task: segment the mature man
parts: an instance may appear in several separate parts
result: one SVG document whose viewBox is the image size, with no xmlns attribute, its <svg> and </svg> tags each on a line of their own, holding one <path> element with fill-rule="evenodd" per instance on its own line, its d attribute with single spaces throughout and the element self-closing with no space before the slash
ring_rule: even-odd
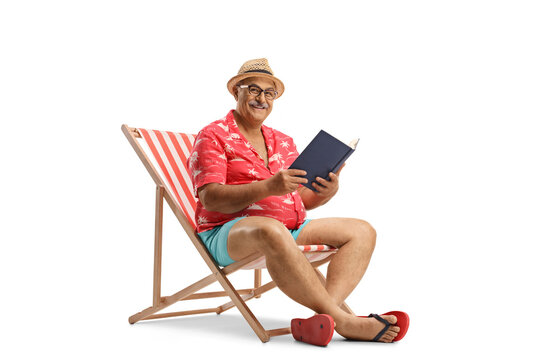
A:
<svg viewBox="0 0 540 360">
<path fill-rule="evenodd" d="M 237 106 L 223 118 L 208 125 L 199 132 L 188 163 L 197 198 L 196 216 L 198 223 L 197 232 L 215 259 L 223 267 L 254 253 L 265 254 L 268 272 L 279 288 L 292 299 L 320 314 L 328 314 L 334 319 L 336 332 L 349 339 L 393 342 L 401 328 L 392 325 L 398 320 L 392 315 L 382 315 L 378 319 L 353 316 L 339 307 L 360 281 L 369 263 L 375 244 L 376 232 L 366 221 L 350 218 L 329 218 L 306 220 L 306 211 L 327 203 L 338 192 L 340 171 L 329 174 L 330 180 L 318 178 L 313 185 L 318 193 L 300 185 L 307 183 L 304 170 L 287 169 L 299 154 L 291 137 L 262 124 L 272 111 L 274 101 L 283 94 L 284 84 L 273 75 L 266 59 L 254 59 L 246 62 L 226 86 L 237 102 Z M 328 266 L 326 286 L 323 286 L 313 268 L 297 246 L 304 244 L 327 244 L 339 249 Z"/>
</svg>

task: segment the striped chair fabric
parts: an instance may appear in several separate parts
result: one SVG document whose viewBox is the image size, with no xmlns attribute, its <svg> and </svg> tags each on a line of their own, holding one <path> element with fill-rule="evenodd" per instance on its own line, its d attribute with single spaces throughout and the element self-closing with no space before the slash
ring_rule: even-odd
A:
<svg viewBox="0 0 540 360">
<path fill-rule="evenodd" d="M 196 201 L 193 190 L 193 186 L 187 168 L 187 159 L 192 149 L 196 136 L 191 134 L 178 133 L 166 131 L 153 130 L 138 128 L 138 130 L 151 152 L 162 173 L 174 199 L 194 230 L 196 227 L 195 217 Z M 334 248 L 326 245 L 300 245 L 299 247 L 304 253 L 310 262 L 322 260 L 338 250 Z M 265 258 L 261 257 L 243 267 L 242 269 L 260 269 L 266 267 Z"/>
</svg>

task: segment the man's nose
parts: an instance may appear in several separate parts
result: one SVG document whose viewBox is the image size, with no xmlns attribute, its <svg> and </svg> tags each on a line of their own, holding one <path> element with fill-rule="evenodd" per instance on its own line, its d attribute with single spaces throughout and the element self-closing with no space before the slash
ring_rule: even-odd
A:
<svg viewBox="0 0 540 360">
<path fill-rule="evenodd" d="M 260 94 L 256 96 L 256 100 L 260 102 L 261 103 L 265 103 L 266 101 L 266 99 L 264 91 L 262 91 L 259 93 Z"/>
</svg>

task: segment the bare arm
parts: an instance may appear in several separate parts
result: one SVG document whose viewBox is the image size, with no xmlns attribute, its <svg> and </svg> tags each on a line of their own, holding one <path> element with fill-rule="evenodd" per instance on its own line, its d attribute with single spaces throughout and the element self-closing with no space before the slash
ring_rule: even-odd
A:
<svg viewBox="0 0 540 360">
<path fill-rule="evenodd" d="M 269 196 L 278 196 L 293 192 L 298 188 L 300 183 L 307 183 L 307 179 L 298 176 L 306 175 L 306 171 L 300 170 L 288 169 L 279 172 L 267 179 L 247 184 L 235 185 L 226 185 L 214 183 L 206 184 L 198 190 L 199 199 L 206 210 L 229 214 L 237 212 L 242 210 L 251 204 L 261 200 Z"/>
</svg>

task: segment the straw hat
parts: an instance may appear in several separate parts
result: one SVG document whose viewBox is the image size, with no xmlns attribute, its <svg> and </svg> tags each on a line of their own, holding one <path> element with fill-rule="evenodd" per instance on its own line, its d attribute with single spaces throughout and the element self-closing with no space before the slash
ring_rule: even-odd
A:
<svg viewBox="0 0 540 360">
<path fill-rule="evenodd" d="M 276 89 L 275 89 L 278 93 L 276 98 L 278 98 L 283 94 L 284 90 L 284 85 L 281 80 L 280 80 L 274 76 L 266 58 L 259 59 L 255 59 L 247 61 L 243 64 L 238 72 L 238 74 L 230 79 L 227 84 L 227 88 L 234 97 L 234 88 L 237 83 L 246 78 L 253 77 L 261 77 L 266 78 L 271 80 L 275 83 Z"/>
</svg>

